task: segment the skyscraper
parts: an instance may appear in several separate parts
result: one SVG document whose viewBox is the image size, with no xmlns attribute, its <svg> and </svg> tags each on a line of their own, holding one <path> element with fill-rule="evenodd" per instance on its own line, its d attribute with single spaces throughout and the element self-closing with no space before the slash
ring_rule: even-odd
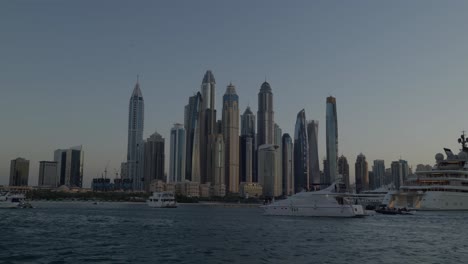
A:
<svg viewBox="0 0 468 264">
<path fill-rule="evenodd" d="M 10 174 L 9 185 L 12 186 L 28 186 L 29 170 L 29 160 L 23 159 L 25 158 L 17 158 L 13 160 L 11 160 L 10 167 Z"/>
<path fill-rule="evenodd" d="M 215 168 L 212 155 L 214 148 L 216 133 L 216 121 L 215 98 L 215 90 L 216 82 L 213 74 L 209 69 L 205 74 L 201 84 L 202 96 L 201 112 L 203 113 L 201 120 L 200 135 L 200 159 L 201 183 L 212 182 L 213 175 Z"/>
<path fill-rule="evenodd" d="M 285 133 L 282 137 L 282 168 L 283 172 L 282 176 L 283 176 L 282 180 L 283 182 L 282 186 L 282 190 L 283 195 L 290 195 L 294 194 L 294 167 L 293 158 L 294 154 L 293 143 L 292 139 L 289 134 Z"/>
<path fill-rule="evenodd" d="M 255 116 L 251 110 L 248 106 L 241 117 L 241 121 L 240 156 L 240 181 L 249 183 L 253 182 L 257 182 L 256 171 L 256 157 L 255 134 Z"/>
<path fill-rule="evenodd" d="M 356 189 L 356 193 L 360 193 L 361 191 L 368 190 L 369 185 L 368 168 L 368 164 L 366 160 L 366 158 L 361 152 L 357 157 L 355 165 L 355 175 Z"/>
<path fill-rule="evenodd" d="M 38 186 L 58 187 L 57 186 L 57 162 L 51 161 L 40 161 L 39 172 Z"/>
<path fill-rule="evenodd" d="M 69 187 L 82 187 L 83 173 L 84 153 L 81 146 L 78 146 L 67 149 L 61 149 L 55 150 L 54 155 L 54 161 L 57 162 L 57 171 L 58 185 L 60 186 L 65 185 Z"/>
<path fill-rule="evenodd" d="M 380 187 L 384 185 L 385 183 L 385 165 L 384 160 L 374 160 L 373 163 L 373 169 L 372 167 L 373 174 L 375 181 L 375 186 L 371 186 L 371 189 L 375 189 Z"/>
<path fill-rule="evenodd" d="M 309 155 L 309 184 L 313 187 L 319 188 L 321 183 L 320 177 L 321 175 L 319 166 L 318 145 L 318 128 L 319 124 L 317 120 L 313 120 L 307 123 L 307 131 L 308 139 L 309 147 L 308 145 Z"/>
<path fill-rule="evenodd" d="M 349 165 L 347 159 L 344 155 L 343 155 L 339 157 L 338 162 L 338 174 L 342 175 L 344 184 L 345 184 L 347 190 L 350 190 L 350 182 Z"/>
<path fill-rule="evenodd" d="M 272 90 L 269 83 L 265 82 L 261 86 L 260 93 L 259 91 L 258 98 L 257 126 L 258 131 L 257 138 L 257 146 L 259 147 L 264 144 L 274 144 L 274 122 L 273 99 L 273 95 Z"/>
<path fill-rule="evenodd" d="M 227 87 L 226 91 L 223 97 L 222 128 L 225 148 L 225 174 L 228 191 L 231 193 L 239 193 L 239 121 L 239 112 L 238 103 L 239 99 L 234 86 L 231 82 Z"/>
<path fill-rule="evenodd" d="M 309 189 L 309 173 L 308 169 L 309 159 L 309 146 L 307 134 L 307 125 L 305 113 L 303 108 L 297 115 L 296 123 L 295 127 L 294 146 L 294 174 L 295 192 L 299 192 L 305 189 Z"/>
<path fill-rule="evenodd" d="M 144 170 L 143 161 L 144 150 L 143 141 L 144 117 L 144 102 L 138 80 L 131 95 L 129 105 L 128 130 L 127 160 L 127 178 L 130 178 L 133 182 L 133 190 L 143 190 L 143 174 Z"/>
<path fill-rule="evenodd" d="M 185 130 L 182 124 L 176 123 L 171 130 L 170 147 L 170 162 L 169 175 L 167 181 L 168 183 L 177 182 L 181 182 L 184 180 L 185 174 Z"/>
<path fill-rule="evenodd" d="M 225 167 L 224 169 L 225 161 L 225 146 L 222 133 L 215 136 L 215 142 L 212 155 L 213 157 L 213 164 L 215 168 L 213 175 L 212 189 L 213 189 L 212 193 L 214 196 L 218 196 L 222 197 L 225 196 L 226 191 L 225 178 Z"/>
<path fill-rule="evenodd" d="M 151 183 L 154 180 L 167 181 L 164 176 L 165 162 L 165 141 L 163 137 L 159 133 L 155 132 L 148 138 L 144 144 L 144 186 L 145 191 L 149 192 Z"/>
<path fill-rule="evenodd" d="M 186 131 L 186 164 L 185 179 L 195 182 L 201 182 L 201 175 L 200 144 L 200 133 L 201 121 L 204 114 L 201 110 L 202 104 L 203 103 L 202 96 L 200 92 L 195 95 L 190 97 L 188 105 L 185 108 L 184 126 Z"/>
<path fill-rule="evenodd" d="M 326 144 L 327 152 L 328 172 L 324 174 L 327 175 L 326 183 L 324 184 L 329 185 L 335 181 L 337 177 L 337 171 L 338 149 L 338 132 L 337 117 L 336 102 L 336 98 L 331 96 L 327 97 L 326 110 Z"/>
<path fill-rule="evenodd" d="M 398 190 L 404 183 L 407 179 L 409 173 L 409 169 L 408 164 L 406 160 L 401 160 L 401 159 L 397 161 L 393 161 L 391 165 L 391 170 L 394 187 Z"/>
<path fill-rule="evenodd" d="M 282 143 L 282 134 L 283 136 L 282 130 L 279 126 L 279 125 L 275 123 L 274 126 L 274 145 L 276 145 L 278 146 L 277 153 L 278 151 L 277 159 L 277 163 L 276 161 L 277 166 L 278 176 L 279 177 L 282 179 L 283 179 L 283 168 L 282 170 L 283 162 Z"/>
<path fill-rule="evenodd" d="M 258 147 L 258 154 L 259 182 L 263 187 L 263 195 L 266 197 L 276 197 L 282 195 L 282 180 L 278 173 L 279 167 L 277 163 L 278 157 L 278 152 L 279 146 L 270 144 L 265 144 Z"/>
</svg>

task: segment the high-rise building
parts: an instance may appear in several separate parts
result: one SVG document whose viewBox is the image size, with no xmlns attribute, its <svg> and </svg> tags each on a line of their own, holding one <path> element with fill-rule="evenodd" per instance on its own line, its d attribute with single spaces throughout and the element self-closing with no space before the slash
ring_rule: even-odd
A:
<svg viewBox="0 0 468 264">
<path fill-rule="evenodd" d="M 373 187 L 377 185 L 376 183 L 376 179 L 374 174 L 373 171 L 368 171 L 368 177 L 369 181 L 368 186 L 368 190 L 372 190 L 376 189 Z"/>
<path fill-rule="evenodd" d="M 399 189 L 401 185 L 403 185 L 405 181 L 406 181 L 409 174 L 409 169 L 408 164 L 406 160 L 401 160 L 400 158 L 400 160 L 392 162 L 391 167 L 392 178 L 395 189 Z"/>
<path fill-rule="evenodd" d="M 57 176 L 57 162 L 51 161 L 40 161 L 39 172 L 38 186 L 58 187 L 57 186 L 58 181 Z"/>
<path fill-rule="evenodd" d="M 257 126 L 258 131 L 257 134 L 257 146 L 259 147 L 264 144 L 274 144 L 274 122 L 273 99 L 273 95 L 272 90 L 270 84 L 265 81 L 261 86 L 260 93 L 259 91 L 258 98 Z"/>
<path fill-rule="evenodd" d="M 236 93 L 235 86 L 230 83 L 227 87 L 226 91 L 223 97 L 222 123 L 222 127 L 225 149 L 225 174 L 228 191 L 231 193 L 239 193 L 239 117 L 239 110 L 238 106 L 239 98 Z"/>
<path fill-rule="evenodd" d="M 319 124 L 317 120 L 313 120 L 307 123 L 307 131 L 309 158 L 309 167 L 308 165 L 309 173 L 309 185 L 313 188 L 319 188 L 321 183 L 320 176 L 321 175 L 319 166 L 318 145 L 318 128 Z"/>
<path fill-rule="evenodd" d="M 293 141 L 289 134 L 285 133 L 282 137 L 282 166 L 283 176 L 282 181 L 283 179 L 282 188 L 282 194 L 288 196 L 294 194 L 294 165 L 293 160 L 294 154 Z"/>
<path fill-rule="evenodd" d="M 305 113 L 304 109 L 297 114 L 296 125 L 295 125 L 294 148 L 294 175 L 295 191 L 296 193 L 301 191 L 304 189 L 308 190 L 310 186 L 309 185 L 309 173 L 308 169 L 309 161 L 309 146 L 307 134 L 307 125 Z"/>
<path fill-rule="evenodd" d="M 216 121 L 215 98 L 215 90 L 216 82 L 213 74 L 209 69 L 205 74 L 201 84 L 202 97 L 201 111 L 203 115 L 200 121 L 201 125 L 200 130 L 200 161 L 201 183 L 205 183 L 212 182 L 213 174 L 215 170 L 212 153 L 214 152 L 214 147 L 216 135 Z"/>
<path fill-rule="evenodd" d="M 326 144 L 327 152 L 328 170 L 326 174 L 326 185 L 329 185 L 335 181 L 337 177 L 337 171 L 338 149 L 338 128 L 337 117 L 336 102 L 336 98 L 331 96 L 327 97 L 326 110 Z"/>
<path fill-rule="evenodd" d="M 278 167 L 277 160 L 279 146 L 270 144 L 265 144 L 258 147 L 258 170 L 259 182 L 263 187 L 263 195 L 266 197 L 276 197 L 282 195 L 282 180 L 278 173 L 279 165 Z"/>
<path fill-rule="evenodd" d="M 171 130 L 170 135 L 170 161 L 169 176 L 167 180 L 168 183 L 181 182 L 184 180 L 185 174 L 185 130 L 182 124 L 175 123 Z"/>
<path fill-rule="evenodd" d="M 143 178 L 144 168 L 143 162 L 144 148 L 143 136 L 144 122 L 144 102 L 140 88 L 138 79 L 133 91 L 129 103 L 128 130 L 127 160 L 127 177 L 133 181 L 133 190 L 142 190 L 144 177 Z"/>
<path fill-rule="evenodd" d="M 366 158 L 361 152 L 357 157 L 355 165 L 355 175 L 356 189 L 356 193 L 360 193 L 361 191 L 368 190 L 369 184 L 368 168 L 368 164 L 366 160 Z"/>
<path fill-rule="evenodd" d="M 128 179 L 128 167 L 126 162 L 121 162 L 120 174 L 120 178 L 123 179 Z"/>
<path fill-rule="evenodd" d="M 375 181 L 374 180 L 375 185 L 370 187 L 372 188 L 370 189 L 376 189 L 384 185 L 385 183 L 385 165 L 384 160 L 374 160 L 373 165 L 373 169 L 372 167 L 373 174 Z"/>
<path fill-rule="evenodd" d="M 201 120 L 203 120 L 204 113 L 202 113 L 201 109 L 203 101 L 202 96 L 200 92 L 195 95 L 190 97 L 188 105 L 185 108 L 184 125 L 186 132 L 186 164 L 185 179 L 195 182 L 201 182 L 201 174 L 200 143 L 200 134 Z"/>
<path fill-rule="evenodd" d="M 350 190 L 350 182 L 349 165 L 347 159 L 344 155 L 341 155 L 338 160 L 338 174 L 342 176 L 343 183 L 345 184 L 347 190 Z"/>
<path fill-rule="evenodd" d="M 279 126 L 279 125 L 275 123 L 274 126 L 274 145 L 277 145 L 278 147 L 277 163 L 278 169 L 277 167 L 278 175 L 282 180 L 283 178 L 283 171 L 282 167 L 283 163 L 282 142 L 282 130 Z"/>
<path fill-rule="evenodd" d="M 57 162 L 57 170 L 58 186 L 65 185 L 69 187 L 82 187 L 83 173 L 84 153 L 81 146 L 79 146 L 66 149 L 61 149 L 55 150 L 54 155 L 54 161 Z"/>
<path fill-rule="evenodd" d="M 256 136 L 255 129 L 255 116 L 248 106 L 241 117 L 241 123 L 240 154 L 240 181 L 249 183 L 253 182 L 257 182 L 257 165 L 256 144 L 255 140 Z"/>
<path fill-rule="evenodd" d="M 329 174 L 328 163 L 328 162 L 325 157 L 323 160 L 323 172 L 321 173 L 321 177 L 320 184 L 321 188 L 325 188 L 329 186 L 331 184 L 327 184 L 328 182 L 329 177 L 328 172 Z"/>
<path fill-rule="evenodd" d="M 225 146 L 222 134 L 218 133 L 215 137 L 215 142 L 212 155 L 213 157 L 213 162 L 215 169 L 213 175 L 212 190 L 213 188 L 212 194 L 215 196 L 221 196 L 221 197 L 225 196 L 226 191 L 225 178 L 225 167 L 224 169 L 225 161 Z"/>
<path fill-rule="evenodd" d="M 144 146 L 144 188 L 146 192 L 149 192 L 151 183 L 155 180 L 159 180 L 165 182 L 168 180 L 164 178 L 165 162 L 165 141 L 163 137 L 159 133 L 155 132 L 145 141 Z"/>
<path fill-rule="evenodd" d="M 29 170 L 29 160 L 23 159 L 25 158 L 17 158 L 13 160 L 11 160 L 10 167 L 10 174 L 9 185 L 12 186 L 28 186 Z"/>
</svg>

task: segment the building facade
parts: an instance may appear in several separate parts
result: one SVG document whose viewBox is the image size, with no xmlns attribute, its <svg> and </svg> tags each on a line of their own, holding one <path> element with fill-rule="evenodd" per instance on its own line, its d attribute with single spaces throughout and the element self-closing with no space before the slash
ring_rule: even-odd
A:
<svg viewBox="0 0 468 264">
<path fill-rule="evenodd" d="M 295 124 L 294 146 L 294 173 L 295 193 L 299 192 L 303 190 L 307 190 L 310 188 L 309 183 L 309 173 L 308 169 L 309 161 L 309 147 L 307 131 L 307 123 L 304 109 L 297 114 L 296 125 Z"/>
<path fill-rule="evenodd" d="M 337 177 L 337 171 L 338 149 L 338 126 L 337 117 L 336 102 L 336 98 L 331 96 L 327 97 L 326 106 L 326 138 L 327 160 L 328 166 L 327 168 L 325 185 L 329 185 L 335 181 Z"/>
<path fill-rule="evenodd" d="M 278 152 L 279 146 L 270 144 L 265 144 L 258 147 L 258 170 L 259 182 L 263 188 L 263 197 L 277 197 L 282 195 L 282 180 L 278 172 L 279 167 L 277 164 L 278 156 Z"/>
<path fill-rule="evenodd" d="M 167 181 L 164 174 L 165 170 L 165 140 L 159 133 L 155 132 L 145 141 L 144 146 L 144 188 L 146 192 L 150 192 L 150 186 L 153 181 Z"/>
<path fill-rule="evenodd" d="M 239 107 L 238 109 L 239 98 L 236 93 L 235 86 L 230 83 L 227 87 L 226 91 L 223 97 L 222 124 L 222 129 L 225 147 L 225 174 L 227 186 L 227 190 L 231 193 L 239 193 L 239 170 L 240 172 L 239 163 Z"/>
<path fill-rule="evenodd" d="M 406 160 L 401 160 L 400 158 L 400 160 L 392 162 L 391 167 L 392 180 L 395 188 L 398 190 L 403 183 L 406 181 L 409 174 L 409 169 L 408 164 Z"/>
<path fill-rule="evenodd" d="M 185 173 L 185 130 L 182 124 L 175 123 L 171 130 L 170 135 L 170 162 L 169 173 L 167 181 L 169 183 L 175 183 L 184 181 Z"/>
<path fill-rule="evenodd" d="M 369 188 L 368 164 L 366 160 L 366 158 L 361 152 L 357 157 L 355 165 L 355 175 L 356 189 L 356 193 L 360 193 L 361 191 L 368 190 Z"/>
<path fill-rule="evenodd" d="M 143 136 L 144 124 L 144 102 L 140 87 L 138 79 L 133 91 L 129 103 L 128 130 L 127 160 L 127 177 L 133 180 L 133 190 L 143 190 L 144 170 L 143 162 L 144 148 Z"/>
<path fill-rule="evenodd" d="M 78 146 L 67 149 L 61 149 L 55 150 L 54 155 L 54 161 L 57 162 L 57 177 L 58 181 L 57 185 L 60 186 L 64 185 L 68 187 L 82 187 L 83 174 L 84 158 L 84 153 L 81 146 Z"/>
<path fill-rule="evenodd" d="M 10 167 L 10 174 L 9 185 L 12 186 L 28 186 L 29 170 L 29 160 L 23 159 L 25 158 L 17 158 L 13 160 L 11 160 Z"/>
<path fill-rule="evenodd" d="M 350 190 L 350 182 L 349 165 L 347 159 L 344 155 L 343 155 L 339 157 L 338 162 L 338 174 L 342 176 L 342 180 L 345 185 L 347 190 Z"/>
<path fill-rule="evenodd" d="M 318 147 L 318 128 L 319 124 L 317 120 L 313 120 L 307 123 L 307 131 L 309 158 L 309 167 L 308 165 L 309 173 L 309 184 L 312 188 L 316 189 L 320 187 L 321 180 L 320 177 L 321 173 L 320 172 L 319 162 Z"/>
<path fill-rule="evenodd" d="M 295 188 L 294 181 L 294 148 L 293 141 L 289 134 L 285 133 L 282 137 L 282 167 L 283 175 L 282 184 L 282 194 L 288 196 L 294 194 L 294 186 Z"/>
<path fill-rule="evenodd" d="M 39 173 L 38 186 L 57 187 L 58 180 L 57 177 L 57 162 L 53 161 L 40 161 L 39 164 Z"/>
<path fill-rule="evenodd" d="M 375 185 L 370 187 L 372 189 L 376 189 L 386 184 L 385 181 L 385 165 L 384 160 L 374 160 L 373 163 L 373 169 L 372 167 L 373 175 L 375 180 L 374 181 Z"/>
</svg>

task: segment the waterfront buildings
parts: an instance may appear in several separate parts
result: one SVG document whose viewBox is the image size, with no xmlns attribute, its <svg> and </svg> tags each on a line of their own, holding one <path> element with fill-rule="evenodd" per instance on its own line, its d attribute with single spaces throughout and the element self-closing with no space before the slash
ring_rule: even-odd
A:
<svg viewBox="0 0 468 264">
<path fill-rule="evenodd" d="M 338 149 L 338 126 L 337 117 L 336 102 L 336 98 L 331 96 L 327 97 L 326 104 L 326 138 L 327 160 L 328 164 L 325 181 L 324 185 L 329 185 L 335 181 L 337 177 L 337 171 Z"/>
<path fill-rule="evenodd" d="M 23 159 L 25 158 L 17 158 L 13 160 L 11 160 L 10 167 L 10 174 L 9 185 L 12 186 L 28 186 L 29 170 L 29 160 Z"/>
<path fill-rule="evenodd" d="M 181 182 L 184 180 L 185 174 L 185 130 L 182 124 L 175 123 L 171 130 L 170 135 L 170 163 L 169 174 L 167 182 Z"/>
<path fill-rule="evenodd" d="M 357 157 L 355 165 L 355 175 L 356 189 L 356 193 L 360 193 L 361 191 L 368 190 L 369 188 L 368 164 L 366 160 L 366 158 L 361 152 Z"/>
<path fill-rule="evenodd" d="M 257 159 L 256 150 L 256 144 L 255 137 L 256 139 L 255 124 L 255 116 L 248 106 L 241 117 L 241 126 L 240 149 L 240 182 L 257 182 L 257 168 L 256 164 Z"/>
<path fill-rule="evenodd" d="M 150 192 L 150 185 L 154 180 L 167 181 L 164 176 L 165 162 L 165 141 L 163 137 L 159 133 L 155 132 L 145 141 L 144 146 L 144 187 L 145 191 Z"/>
<path fill-rule="evenodd" d="M 225 148 L 225 174 L 228 192 L 233 193 L 239 193 L 239 121 L 239 110 L 238 106 L 239 98 L 236 93 L 235 86 L 230 83 L 227 87 L 226 91 L 223 97 L 222 124 L 222 129 Z"/>
<path fill-rule="evenodd" d="M 309 175 L 309 184 L 312 188 L 316 189 L 320 187 L 320 183 L 321 181 L 320 177 L 321 175 L 319 166 L 318 145 L 318 128 L 319 124 L 317 120 L 312 120 L 307 123 L 307 133 L 309 157 L 308 165 Z"/>
<path fill-rule="evenodd" d="M 338 174 L 342 176 L 343 183 L 345 184 L 346 188 L 346 190 L 350 190 L 350 182 L 349 165 L 347 159 L 344 155 L 341 155 L 338 160 Z"/>
<path fill-rule="evenodd" d="M 59 149 L 55 150 L 54 155 L 54 161 L 57 162 L 57 178 L 58 182 L 57 185 L 60 186 L 64 185 L 68 187 L 82 187 L 83 173 L 84 153 L 81 145 L 76 147 L 72 147 L 68 149 Z"/>
<path fill-rule="evenodd" d="M 57 177 L 57 162 L 53 161 L 40 161 L 39 164 L 39 173 L 38 186 L 51 187 L 57 187 L 58 180 Z"/>
<path fill-rule="evenodd" d="M 392 178 L 394 186 L 397 190 L 399 189 L 401 185 L 403 185 L 407 178 L 409 174 L 409 169 L 408 164 L 406 160 L 401 160 L 400 158 L 400 160 L 392 162 L 391 167 Z"/>
<path fill-rule="evenodd" d="M 283 173 L 282 174 L 283 178 L 282 179 L 282 194 L 288 196 L 294 194 L 294 165 L 293 161 L 294 153 L 294 148 L 293 141 L 289 134 L 285 133 L 282 137 L 282 169 Z"/>
<path fill-rule="evenodd" d="M 204 114 L 201 110 L 203 100 L 200 91 L 195 95 L 190 97 L 188 105 L 185 108 L 184 121 L 184 125 L 186 132 L 186 162 L 185 179 L 196 182 L 201 182 L 201 164 L 200 153 L 201 149 L 200 142 L 200 129 Z"/>
<path fill-rule="evenodd" d="M 129 105 L 128 128 L 127 162 L 127 177 L 133 180 L 133 190 L 143 190 L 144 169 L 143 162 L 144 148 L 143 143 L 144 115 L 144 102 L 138 79 L 137 81 L 130 98 Z"/>
<path fill-rule="evenodd" d="M 273 99 L 273 95 L 271 87 L 269 83 L 265 81 L 261 86 L 260 91 L 258 95 L 258 101 L 257 124 L 257 146 L 261 147 L 259 146 L 266 144 L 274 144 L 274 122 Z"/>
<path fill-rule="evenodd" d="M 384 160 L 374 160 L 373 163 L 373 168 L 372 168 L 374 179 L 374 185 L 369 187 L 372 189 L 376 189 L 386 184 L 385 181 L 385 165 Z"/>
<path fill-rule="evenodd" d="M 309 173 L 308 169 L 309 161 L 309 147 L 307 131 L 307 125 L 304 108 L 297 115 L 296 123 L 295 127 L 294 144 L 294 177 L 295 189 L 294 187 L 296 193 L 302 191 L 303 189 L 308 190 L 309 188 Z"/>
<path fill-rule="evenodd" d="M 278 152 L 279 146 L 271 144 L 265 144 L 258 147 L 258 172 L 259 182 L 263 187 L 263 195 L 266 197 L 276 197 L 282 195 L 282 180 L 278 172 L 278 166 L 276 161 L 278 160 Z"/>
</svg>

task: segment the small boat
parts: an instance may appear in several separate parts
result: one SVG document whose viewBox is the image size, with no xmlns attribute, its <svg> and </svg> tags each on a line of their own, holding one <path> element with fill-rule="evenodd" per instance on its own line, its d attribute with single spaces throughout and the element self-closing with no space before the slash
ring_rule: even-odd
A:
<svg viewBox="0 0 468 264">
<path fill-rule="evenodd" d="M 153 192 L 152 196 L 149 197 L 147 201 L 147 205 L 151 207 L 160 208 L 175 208 L 177 207 L 177 203 L 173 192 Z"/>
<path fill-rule="evenodd" d="M 14 194 L 10 192 L 0 192 L 0 208 L 26 208 L 22 206 L 26 205 L 25 201 L 25 196 L 22 194 Z"/>
<path fill-rule="evenodd" d="M 412 213 L 405 208 L 401 209 L 400 207 L 399 209 L 395 208 L 382 207 L 380 208 L 375 210 L 376 213 L 391 215 L 412 215 Z"/>
</svg>

